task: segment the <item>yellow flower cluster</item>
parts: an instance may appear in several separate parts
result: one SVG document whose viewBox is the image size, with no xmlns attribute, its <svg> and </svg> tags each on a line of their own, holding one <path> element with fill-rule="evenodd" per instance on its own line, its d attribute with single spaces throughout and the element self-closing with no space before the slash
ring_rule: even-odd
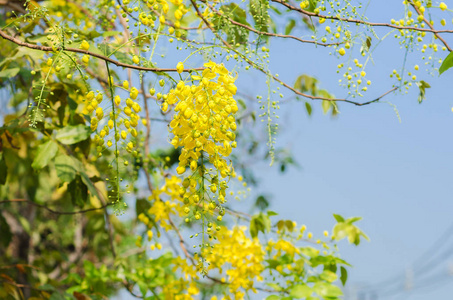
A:
<svg viewBox="0 0 453 300">
<path fill-rule="evenodd" d="M 154 189 L 151 195 L 148 200 L 152 202 L 152 206 L 149 208 L 148 213 L 154 216 L 154 221 L 160 224 L 161 227 L 167 231 L 171 229 L 171 225 L 169 220 L 171 214 L 183 215 L 183 200 L 180 194 L 181 183 L 181 179 L 175 176 L 165 179 L 165 184 L 159 189 Z"/>
<path fill-rule="evenodd" d="M 293 258 L 294 258 L 295 254 L 299 254 L 300 252 L 299 248 L 298 248 L 292 243 L 286 240 L 280 239 L 276 242 L 270 240 L 266 248 L 269 252 L 270 251 L 274 250 L 275 252 L 273 258 L 276 259 L 286 254 Z"/>
<path fill-rule="evenodd" d="M 182 147 L 181 155 L 179 161 L 178 174 L 183 174 L 189 165 L 193 172 L 197 167 L 197 162 L 203 150 L 209 155 L 209 159 L 219 172 L 223 179 L 233 170 L 221 156 L 226 157 L 230 155 L 232 147 L 236 147 L 235 136 L 234 132 L 237 126 L 233 115 L 238 111 L 237 103 L 233 98 L 237 90 L 234 84 L 235 78 L 231 76 L 226 68 L 213 62 L 209 62 L 204 65 L 206 67 L 201 76 L 191 76 L 195 80 L 199 80 L 199 84 L 190 86 L 180 81 L 175 89 L 170 90 L 167 101 L 162 104 L 162 108 L 165 112 L 169 105 L 176 104 L 174 117 L 170 124 L 174 137 L 170 143 L 176 148 Z"/>
<path fill-rule="evenodd" d="M 168 2 L 163 0 L 161 1 L 148 1 L 147 3 L 148 7 L 152 10 L 157 11 L 162 13 L 159 18 L 159 22 L 162 24 L 166 22 L 165 14 L 169 13 L 170 7 L 169 2 L 175 6 L 174 15 L 175 22 L 174 23 L 175 27 L 180 28 L 180 21 L 182 18 L 188 11 L 187 7 L 184 5 L 182 0 L 171 0 Z M 141 23 L 148 26 L 153 27 L 155 22 L 152 20 L 152 15 L 142 12 L 139 16 Z"/>
<path fill-rule="evenodd" d="M 115 124 L 116 121 L 116 133 L 113 135 L 116 142 L 127 139 L 129 134 L 134 138 L 138 136 L 137 127 L 139 123 L 140 117 L 138 114 L 141 110 L 141 106 L 135 101 L 138 95 L 138 91 L 134 86 L 130 90 L 130 98 L 127 98 L 125 102 L 125 106 L 121 105 L 122 101 L 119 95 L 114 96 L 114 104 L 116 107 L 116 111 L 115 115 L 112 110 L 108 115 L 108 123 L 101 128 L 98 128 L 99 122 L 105 117 L 104 108 L 100 105 L 103 99 L 102 93 L 95 94 L 95 91 L 90 91 L 85 98 L 85 106 L 83 112 L 85 114 L 90 115 L 94 113 L 94 115 L 91 119 L 90 126 L 93 131 L 97 131 L 94 140 L 98 148 L 99 155 L 103 151 L 105 139 L 107 142 L 107 147 L 112 147 L 113 143 L 111 139 L 109 139 L 110 132 L 114 132 Z M 131 153 L 134 150 L 135 146 L 134 142 L 130 141 L 126 144 L 126 150 Z M 129 84 L 126 80 L 122 86 L 127 90 L 129 90 Z"/>
<path fill-rule="evenodd" d="M 192 215 L 196 220 L 202 219 L 208 209 L 212 213 L 214 209 L 219 208 L 218 222 L 222 220 L 222 211 L 220 205 L 226 202 L 226 197 L 227 180 L 219 180 L 234 175 L 233 167 L 224 159 L 230 155 L 232 148 L 236 147 L 235 136 L 236 124 L 234 115 L 238 110 L 237 104 L 233 97 L 236 93 L 237 89 L 234 83 L 235 79 L 222 64 L 211 62 L 204 64 L 205 68 L 200 76 L 192 76 L 192 80 L 200 82 L 195 85 L 186 85 L 182 80 L 177 84 L 176 88 L 169 91 L 167 98 L 162 105 L 162 110 L 167 112 L 169 105 L 175 105 L 174 109 L 175 113 L 170 124 L 174 136 L 170 143 L 176 148 L 181 147 L 181 153 L 179 157 L 179 165 L 176 170 L 180 175 L 186 172 L 187 166 L 193 172 L 192 176 L 188 176 L 184 179 L 181 193 L 184 197 L 184 202 L 187 206 L 183 209 L 188 216 L 191 212 L 189 205 L 196 205 Z M 210 183 L 209 190 L 214 194 L 218 194 L 218 204 L 213 197 L 208 205 L 205 201 L 205 182 L 209 178 Z M 216 169 L 209 174 L 206 168 L 198 165 L 205 163 L 205 158 Z M 186 222 L 191 221 L 187 217 Z M 178 64 L 180 69 L 182 64 Z"/>
<path fill-rule="evenodd" d="M 222 274 L 225 267 L 226 281 L 228 282 L 229 292 L 233 294 L 235 299 L 243 299 L 245 291 L 251 290 L 255 293 L 254 282 L 263 280 L 262 273 L 264 270 L 264 257 L 265 253 L 258 239 L 251 239 L 246 236 L 246 227 L 234 227 L 231 231 L 225 228 L 217 234 L 218 243 L 211 249 L 205 248 L 205 257 L 210 263 L 208 270 L 217 269 Z"/>
</svg>

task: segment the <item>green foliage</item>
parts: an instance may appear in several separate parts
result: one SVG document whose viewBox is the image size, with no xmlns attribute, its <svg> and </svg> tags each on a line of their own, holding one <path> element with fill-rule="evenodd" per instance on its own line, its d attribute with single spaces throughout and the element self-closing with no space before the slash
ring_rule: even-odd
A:
<svg viewBox="0 0 453 300">
<path fill-rule="evenodd" d="M 362 218 L 358 217 L 354 217 L 346 219 L 339 215 L 335 214 L 334 213 L 334 217 L 338 223 L 334 226 L 332 234 L 332 238 L 337 241 L 347 238 L 349 242 L 359 246 L 360 242 L 360 238 L 362 237 L 369 241 L 368 236 L 359 229 L 354 223 L 362 219 Z"/>
<path fill-rule="evenodd" d="M 453 52 L 450 52 L 444 60 L 443 60 L 442 64 L 439 69 L 439 73 L 440 75 L 450 68 L 453 67 Z"/>
</svg>

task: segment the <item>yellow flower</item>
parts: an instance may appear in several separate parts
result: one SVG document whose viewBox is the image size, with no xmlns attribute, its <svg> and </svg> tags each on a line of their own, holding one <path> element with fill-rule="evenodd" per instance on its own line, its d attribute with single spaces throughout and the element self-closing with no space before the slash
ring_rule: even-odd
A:
<svg viewBox="0 0 453 300">
<path fill-rule="evenodd" d="M 85 40 L 83 40 L 80 46 L 80 48 L 84 50 L 88 50 L 90 46 L 88 42 Z"/>
<path fill-rule="evenodd" d="M 135 100 L 137 98 L 138 94 L 138 90 L 134 87 L 133 86 L 130 92 L 130 97 Z"/>
<path fill-rule="evenodd" d="M 117 106 L 119 106 L 121 101 L 121 99 L 119 95 L 117 95 L 114 97 L 114 101 Z"/>
<path fill-rule="evenodd" d="M 178 73 L 182 73 L 184 69 L 184 66 L 182 62 L 178 62 L 177 66 L 176 67 Z"/>
<path fill-rule="evenodd" d="M 443 11 L 444 11 L 448 8 L 446 4 L 443 2 L 441 2 L 439 6 L 439 8 Z"/>
</svg>

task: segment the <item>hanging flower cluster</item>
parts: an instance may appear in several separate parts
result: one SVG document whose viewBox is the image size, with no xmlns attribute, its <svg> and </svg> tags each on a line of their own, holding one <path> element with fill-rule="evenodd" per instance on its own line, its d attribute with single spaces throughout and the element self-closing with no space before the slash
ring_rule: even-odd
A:
<svg viewBox="0 0 453 300">
<path fill-rule="evenodd" d="M 226 278 L 222 278 L 222 282 L 228 282 L 229 292 L 234 295 L 234 299 L 242 299 L 245 295 L 244 291 L 252 290 L 255 294 L 257 291 L 254 286 L 254 282 L 263 280 L 263 274 L 265 267 L 263 263 L 265 260 L 265 252 L 258 239 L 252 239 L 246 236 L 247 227 L 244 226 L 240 227 L 235 227 L 231 230 L 223 229 L 217 236 L 219 243 L 211 249 L 205 248 L 206 259 L 210 262 L 208 269 L 217 269 L 221 275 L 225 269 Z"/>
<path fill-rule="evenodd" d="M 234 170 L 226 159 L 231 153 L 232 149 L 236 147 L 235 137 L 236 124 L 234 115 L 238 110 L 237 104 L 233 97 L 238 89 L 234 84 L 235 79 L 222 64 L 211 62 L 204 64 L 206 68 L 200 76 L 192 76 L 192 81 L 198 81 L 197 85 L 186 85 L 182 80 L 177 84 L 176 88 L 169 91 L 167 99 L 162 105 L 162 110 L 167 112 L 169 105 L 175 105 L 174 111 L 176 112 L 170 124 L 171 130 L 174 136 L 170 143 L 176 148 L 181 147 L 181 154 L 179 158 L 179 165 L 176 170 L 178 174 L 183 175 L 189 166 L 192 174 L 184 179 L 181 194 L 185 196 L 184 201 L 186 205 L 185 211 L 188 215 L 192 212 L 189 206 L 195 204 L 195 210 L 191 214 L 197 220 L 203 217 L 205 210 L 204 204 L 208 205 L 207 209 L 212 211 L 225 202 L 227 179 L 234 174 Z M 208 191 L 219 196 L 217 204 L 212 196 L 208 204 L 205 200 L 205 194 Z M 204 163 L 210 163 L 216 170 L 207 169 Z M 221 220 L 222 213 L 217 219 Z M 208 190 L 205 185 L 210 185 Z"/>
<path fill-rule="evenodd" d="M 137 128 L 140 117 L 138 114 L 141 110 L 141 106 L 135 101 L 138 95 L 138 91 L 134 86 L 130 90 L 130 98 L 127 98 L 123 106 L 120 96 L 116 95 L 114 98 L 114 104 L 116 108 L 116 111 L 112 110 L 108 115 L 108 121 L 102 128 L 98 128 L 99 123 L 105 116 L 104 108 L 100 105 L 103 99 L 102 93 L 98 93 L 95 95 L 94 91 L 90 91 L 86 96 L 84 113 L 89 115 L 94 113 L 90 122 L 92 131 L 97 131 L 94 140 L 98 148 L 99 156 L 105 148 L 105 140 L 107 147 L 111 147 L 115 144 L 110 137 L 110 133 L 113 132 L 112 136 L 117 143 L 121 140 L 127 141 L 129 135 L 135 138 L 138 134 Z M 126 145 L 126 149 L 128 152 L 132 152 L 135 146 L 134 142 L 129 140 Z M 129 90 L 129 83 L 125 80 L 122 86 L 127 90 Z M 115 126 L 115 120 L 116 122 L 116 129 Z"/>
<path fill-rule="evenodd" d="M 233 97 L 237 89 L 234 84 L 235 80 L 224 66 L 210 62 L 205 64 L 206 69 L 202 72 L 202 76 L 191 76 L 195 80 L 199 80 L 200 84 L 189 86 L 180 81 L 175 89 L 170 91 L 167 101 L 163 103 L 162 108 L 166 112 L 168 105 L 177 104 L 174 109 L 176 113 L 170 125 L 174 136 L 171 143 L 174 147 L 182 147 L 179 165 L 177 169 L 178 174 L 183 174 L 189 165 L 193 172 L 197 167 L 197 161 L 203 151 L 209 154 L 210 160 L 219 171 L 223 179 L 227 176 L 231 170 L 224 159 L 220 158 L 218 154 L 224 157 L 229 156 L 232 147 L 236 147 L 235 136 L 236 125 L 234 115 L 238 110 L 237 104 Z"/>
</svg>

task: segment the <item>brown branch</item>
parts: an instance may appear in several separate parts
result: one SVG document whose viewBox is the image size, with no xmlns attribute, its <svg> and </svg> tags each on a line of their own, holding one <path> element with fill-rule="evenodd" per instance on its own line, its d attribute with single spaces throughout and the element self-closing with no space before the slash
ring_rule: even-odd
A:
<svg viewBox="0 0 453 300">
<path fill-rule="evenodd" d="M 410 2 L 409 3 L 414 9 L 417 13 L 418 15 L 422 15 L 424 23 L 426 23 L 433 31 L 434 29 L 434 28 L 432 24 L 424 17 L 422 13 L 419 9 L 414 3 Z M 445 45 L 447 49 L 451 52 L 452 50 L 447 43 L 438 33 L 439 32 L 434 32 L 434 35 Z"/>
<path fill-rule="evenodd" d="M 432 28 L 428 29 L 427 28 L 411 27 L 401 26 L 395 25 L 388 23 L 378 23 L 370 22 L 358 19 L 351 19 L 334 16 L 331 16 L 318 14 L 301 9 L 284 2 L 283 0 L 270 0 L 273 2 L 278 3 L 293 11 L 296 11 L 302 14 L 312 17 L 327 19 L 337 20 L 345 22 L 360 24 L 366 25 L 374 27 L 386 27 L 403 30 L 408 30 L 421 31 L 435 33 L 453 33 L 453 30 L 436 30 Z"/>
<path fill-rule="evenodd" d="M 144 85 L 144 81 L 142 78 L 141 85 L 142 93 L 143 97 L 145 113 L 146 118 L 147 122 L 146 124 L 145 145 L 145 155 L 146 159 L 150 159 L 150 146 L 151 126 L 149 110 L 148 103 L 148 97 L 145 91 Z M 153 189 L 150 176 L 146 169 L 145 171 L 146 166 L 143 168 L 144 170 L 148 186 L 151 193 L 153 192 Z"/>
<path fill-rule="evenodd" d="M 87 212 L 99 210 L 104 209 L 109 206 L 113 204 L 109 203 L 97 208 L 92 208 L 76 211 L 58 211 L 50 208 L 44 205 L 39 204 L 34 202 L 30 200 L 22 199 L 13 199 L 11 200 L 4 200 L 0 201 L 0 204 L 13 203 L 24 202 L 37 207 L 46 209 L 48 211 L 54 214 L 63 215 L 69 215 L 82 214 Z"/>
<path fill-rule="evenodd" d="M 185 242 L 179 230 L 175 224 L 173 222 L 169 216 L 169 222 L 170 224 L 177 234 L 179 238 L 179 240 L 180 246 L 184 253 L 187 258 L 191 261 L 194 266 L 195 264 L 195 262 L 185 246 Z"/>
<path fill-rule="evenodd" d="M 292 87 L 264 69 L 241 53 L 240 53 L 219 35 L 211 25 L 207 19 L 203 16 L 194 0 L 190 0 L 192 5 L 196 11 L 198 15 L 209 28 L 218 39 L 228 48 L 239 55 L 249 64 L 266 75 L 271 77 L 282 85 L 296 94 L 312 100 L 322 100 L 336 102 L 344 102 L 356 105 L 357 106 L 362 106 L 370 104 L 379 101 L 383 97 L 392 92 L 399 88 L 398 87 L 394 87 L 377 98 L 363 103 L 352 101 L 347 99 L 335 98 L 330 98 L 315 96 L 303 93 L 299 91 Z"/>
<path fill-rule="evenodd" d="M 122 67 L 144 71 L 157 72 L 177 72 L 176 68 L 149 68 L 136 65 L 133 65 L 119 62 L 106 56 L 91 52 L 86 50 L 75 48 L 62 48 L 64 47 L 55 48 L 47 46 L 42 46 L 25 42 L 11 36 L 7 35 L 4 31 L 0 29 L 0 36 L 5 39 L 10 41 L 20 46 L 26 47 L 32 49 L 48 52 L 63 51 L 73 52 L 78 53 L 89 55 L 103 60 L 114 64 L 120 67 Z M 188 72 L 205 70 L 201 66 L 200 68 L 184 69 L 183 72 Z"/>
<path fill-rule="evenodd" d="M 292 35 L 280 34 L 265 32 L 257 30 L 249 26 L 233 20 L 233 19 L 226 17 L 224 18 L 226 18 L 228 22 L 235 25 L 246 29 L 259 35 L 269 36 L 276 37 L 293 39 L 303 43 L 309 43 L 314 44 L 325 47 L 342 44 L 341 42 L 335 43 L 324 43 L 311 40 L 308 40 L 302 39 Z M 205 0 L 201 1 L 208 5 L 211 10 L 218 15 L 224 17 L 224 15 L 222 14 L 217 10 L 210 4 Z"/>
</svg>

